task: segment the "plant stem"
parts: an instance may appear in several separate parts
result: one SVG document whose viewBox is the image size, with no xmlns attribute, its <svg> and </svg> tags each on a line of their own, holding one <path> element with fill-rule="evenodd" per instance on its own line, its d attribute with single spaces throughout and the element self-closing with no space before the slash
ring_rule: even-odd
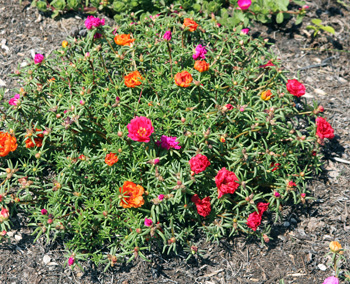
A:
<svg viewBox="0 0 350 284">
<path fill-rule="evenodd" d="M 172 79 L 173 77 L 173 70 L 172 61 L 171 50 L 170 43 L 167 41 L 168 50 L 169 54 L 170 62 L 171 76 Z"/>
</svg>

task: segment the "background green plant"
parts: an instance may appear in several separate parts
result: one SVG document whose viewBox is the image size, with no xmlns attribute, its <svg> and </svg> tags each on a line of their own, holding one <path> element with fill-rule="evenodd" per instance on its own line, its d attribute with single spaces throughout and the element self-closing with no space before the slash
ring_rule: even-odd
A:
<svg viewBox="0 0 350 284">
<path fill-rule="evenodd" d="M 49 242 L 59 237 L 64 240 L 68 250 L 73 251 L 77 259 L 91 258 L 97 263 L 112 264 L 110 256 L 116 256 L 119 261 L 140 257 L 147 260 L 145 251 L 176 252 L 183 247 L 195 255 L 200 251 L 193 250 L 193 240 L 199 231 L 205 233 L 208 241 L 218 241 L 222 238 L 243 233 L 260 237 L 270 232 L 272 221 L 267 221 L 254 233 L 246 224 L 247 217 L 256 210 L 257 202 L 270 202 L 269 215 L 279 221 L 285 204 L 304 202 L 300 194 L 306 192 L 306 180 L 320 170 L 319 156 L 314 154 L 319 148 L 315 135 L 314 110 L 318 105 L 308 106 L 304 100 L 297 100 L 285 90 L 286 79 L 273 55 L 267 50 L 265 41 L 240 34 L 197 15 L 195 19 L 201 27 L 191 34 L 182 28 L 183 21 L 188 15 L 172 14 L 164 17 L 142 19 L 139 24 L 130 25 L 130 17 L 119 23 L 118 34 L 132 34 L 136 41 L 132 47 L 114 45 L 112 28 L 107 26 L 90 31 L 87 37 L 79 40 L 69 38 L 69 45 L 56 51 L 40 65 L 31 64 L 16 73 L 22 85 L 20 104 L 14 107 L 5 102 L 1 128 L 14 131 L 18 141 L 18 149 L 1 160 L 2 179 L 0 191 L 4 198 L 0 205 L 12 208 L 12 215 L 18 207 L 30 213 L 37 240 L 43 233 Z M 143 186 L 147 192 L 144 207 L 133 209 L 125 209 L 119 206 L 121 196 L 119 190 L 124 181 L 132 181 Z M 155 129 L 150 143 L 133 142 L 127 136 L 127 125 L 135 115 L 149 117 Z M 240 180 L 240 188 L 233 194 L 226 194 L 219 200 L 214 178 L 222 166 L 234 172 Z M 209 72 L 200 73 L 193 69 L 193 51 L 199 43 L 208 48 L 207 61 L 211 64 Z M 212 213 L 205 219 L 199 216 L 190 198 L 195 194 L 211 197 Z M 211 165 L 202 173 L 192 177 L 188 160 L 199 152 L 209 158 Z M 41 148 L 25 148 L 26 133 L 34 129 L 46 130 Z M 159 148 L 154 142 L 162 135 L 177 136 L 181 146 L 181 150 Z M 185 69 L 192 74 L 194 81 L 190 88 L 179 88 L 171 77 Z M 130 88 L 125 87 L 123 77 L 136 69 L 146 78 L 139 87 Z M 119 161 L 112 167 L 105 165 L 104 158 L 108 152 L 118 153 Z M 161 37 L 167 29 L 173 31 L 170 47 Z M 270 89 L 274 97 L 267 101 L 260 99 L 261 92 Z M 143 226 L 144 218 L 151 218 L 156 226 L 151 228 Z M 271 59 L 277 66 L 268 68 L 259 67 Z M 297 185 L 293 190 L 289 190 L 286 183 L 292 179 Z M 166 199 L 159 203 L 154 201 L 159 194 L 166 194 Z M 104 34 L 100 40 L 92 38 L 96 32 Z M 160 163 L 156 166 L 148 162 L 160 157 Z M 8 229 L 10 222 L 3 222 L 0 229 Z M 52 215 L 43 215 L 39 212 L 44 208 Z M 224 109 L 229 102 L 234 108 L 230 110 Z M 9 178 L 6 172 L 7 168 L 14 172 Z M 273 172 L 273 163 L 281 166 Z M 275 191 L 282 196 L 276 199 Z M 219 141 L 224 136 L 226 143 Z M 78 159 L 83 154 L 86 160 Z M 19 179 L 27 181 L 24 185 Z"/>
<path fill-rule="evenodd" d="M 206 17 L 210 17 L 217 22 L 230 28 L 235 27 L 240 25 L 246 27 L 253 21 L 268 23 L 274 20 L 278 23 L 282 23 L 285 19 L 289 19 L 294 16 L 296 17 L 296 24 L 300 24 L 305 14 L 305 9 L 296 9 L 297 6 L 303 7 L 306 1 L 295 0 L 291 1 L 287 0 L 253 0 L 249 11 L 245 11 L 237 10 L 237 0 L 217 0 L 213 1 L 197 0 L 179 0 L 175 1 L 165 0 L 74 0 L 55 0 L 51 1 L 41 0 L 34 0 L 31 4 L 36 6 L 42 12 L 53 11 L 53 17 L 59 16 L 60 12 L 71 10 L 80 10 L 93 13 L 97 11 L 103 12 L 110 16 L 114 16 L 115 20 L 118 21 L 133 12 L 144 11 L 138 15 L 144 17 L 150 15 L 147 13 L 156 14 L 165 7 L 171 7 L 172 10 L 184 11 L 192 13 L 200 13 Z M 293 5 L 294 10 L 288 10 Z M 92 6 L 95 10 L 87 8 Z"/>
<path fill-rule="evenodd" d="M 315 38 L 318 34 L 320 30 L 322 30 L 328 32 L 332 34 L 336 33 L 335 32 L 334 28 L 330 26 L 326 26 L 322 25 L 322 20 L 318 19 L 312 19 L 311 22 L 315 25 L 309 25 L 305 28 L 308 29 L 314 30 L 313 35 Z"/>
</svg>

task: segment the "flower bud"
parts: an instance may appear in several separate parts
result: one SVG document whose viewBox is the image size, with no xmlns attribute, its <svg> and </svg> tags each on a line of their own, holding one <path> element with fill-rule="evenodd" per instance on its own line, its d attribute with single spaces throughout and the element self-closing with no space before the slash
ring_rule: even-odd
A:
<svg viewBox="0 0 350 284">
<path fill-rule="evenodd" d="M 71 256 L 68 261 L 68 265 L 71 266 L 73 265 L 75 261 L 74 257 Z"/>
<path fill-rule="evenodd" d="M 59 119 L 61 116 L 61 114 L 56 114 L 56 118 Z"/>
<path fill-rule="evenodd" d="M 52 224 L 53 222 L 53 220 L 52 219 L 48 219 L 47 222 L 48 224 Z"/>
<path fill-rule="evenodd" d="M 159 158 L 155 158 L 153 161 L 154 166 L 155 165 L 159 163 L 160 159 Z"/>
<path fill-rule="evenodd" d="M 42 158 L 41 157 L 41 156 L 40 152 L 39 152 L 35 154 L 35 158 L 38 159 Z"/>
<path fill-rule="evenodd" d="M 118 131 L 117 135 L 120 137 L 124 136 L 123 135 L 123 132 L 119 131 Z"/>
<path fill-rule="evenodd" d="M 199 81 L 194 81 L 194 83 L 197 87 L 201 85 L 201 82 Z"/>
<path fill-rule="evenodd" d="M 274 196 L 277 198 L 280 198 L 281 196 L 279 192 L 274 192 Z"/>
<path fill-rule="evenodd" d="M 139 235 L 142 231 L 142 229 L 141 228 L 137 228 L 136 231 Z"/>
<path fill-rule="evenodd" d="M 270 239 L 269 238 L 266 234 L 263 234 L 263 239 L 265 243 L 269 243 Z"/>
<path fill-rule="evenodd" d="M 45 209 L 42 209 L 41 212 L 42 215 L 45 215 L 49 212 Z"/>
<path fill-rule="evenodd" d="M 305 198 L 306 197 L 306 193 L 301 193 L 301 198 Z"/>
</svg>

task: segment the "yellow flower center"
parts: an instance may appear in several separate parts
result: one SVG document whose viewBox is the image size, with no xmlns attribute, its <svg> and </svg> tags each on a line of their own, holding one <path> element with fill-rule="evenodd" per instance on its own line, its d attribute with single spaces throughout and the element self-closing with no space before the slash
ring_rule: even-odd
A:
<svg viewBox="0 0 350 284">
<path fill-rule="evenodd" d="M 140 127 L 137 132 L 139 135 L 139 136 L 144 137 L 146 133 L 147 132 L 145 128 L 141 127 Z"/>
</svg>

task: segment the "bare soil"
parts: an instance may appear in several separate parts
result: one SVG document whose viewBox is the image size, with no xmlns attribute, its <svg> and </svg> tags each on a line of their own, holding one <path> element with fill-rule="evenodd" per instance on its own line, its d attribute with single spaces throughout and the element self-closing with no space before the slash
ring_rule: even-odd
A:
<svg viewBox="0 0 350 284">
<path fill-rule="evenodd" d="M 118 283 L 123 284 L 144 283 L 279 283 L 283 279 L 285 283 L 322 283 L 325 278 L 333 273 L 326 255 L 330 241 L 338 240 L 346 250 L 350 249 L 350 217 L 348 211 L 350 200 L 350 50 L 350 10 L 335 1 L 317 0 L 308 3 L 310 7 L 302 25 L 295 26 L 292 19 L 278 26 L 273 24 L 265 25 L 256 24 L 251 31 L 252 35 L 267 38 L 274 44 L 271 48 L 279 57 L 290 78 L 299 76 L 306 86 L 308 99 L 318 101 L 326 110 L 327 119 L 335 129 L 336 137 L 325 146 L 324 172 L 310 183 L 309 188 L 315 198 L 305 206 L 284 208 L 285 221 L 274 225 L 272 239 L 268 244 L 262 244 L 256 240 L 250 240 L 243 236 L 223 241 L 218 244 L 208 244 L 202 237 L 201 248 L 206 250 L 206 254 L 201 258 L 186 263 L 184 254 L 167 257 L 156 254 L 150 254 L 151 262 L 135 261 L 129 264 L 120 264 L 103 273 L 103 267 L 96 267 L 88 261 L 82 263 L 84 271 L 78 269 L 72 270 L 64 265 L 68 255 L 61 240 L 46 245 L 44 238 L 33 244 L 32 228 L 27 226 L 28 220 L 22 212 L 10 218 L 14 225 L 10 233 L 11 243 L 0 245 L 0 283 L 48 283 Z M 56 49 L 67 36 L 85 36 L 84 21 L 86 14 L 70 13 L 59 19 L 54 20 L 30 7 L 30 1 L 23 1 L 21 6 L 18 0 L 0 0 L 0 86 L 6 89 L 5 97 L 15 94 L 16 81 L 7 76 L 36 51 L 48 55 L 52 50 Z M 321 18 L 324 24 L 333 26 L 336 31 L 335 36 L 322 32 L 314 39 L 306 28 L 312 18 Z M 350 264 L 343 263 L 341 269 L 350 269 Z M 344 256 L 349 260 L 350 252 L 346 251 Z"/>
</svg>

